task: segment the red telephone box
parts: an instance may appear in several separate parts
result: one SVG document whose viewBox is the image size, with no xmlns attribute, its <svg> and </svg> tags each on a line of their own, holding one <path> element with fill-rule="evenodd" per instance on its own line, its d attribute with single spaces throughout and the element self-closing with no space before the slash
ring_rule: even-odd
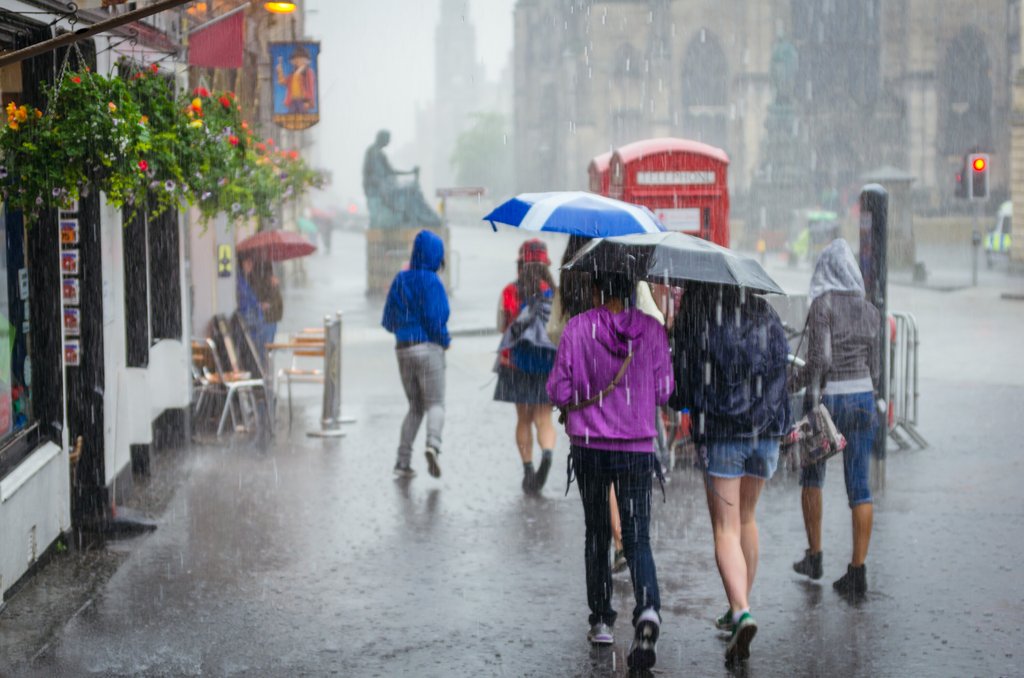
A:
<svg viewBox="0 0 1024 678">
<path fill-rule="evenodd" d="M 723 150 L 697 141 L 674 138 L 657 138 L 635 142 L 619 148 L 612 154 L 609 164 L 609 197 L 649 207 L 669 229 L 696 235 L 725 247 L 729 247 L 729 200 L 727 178 L 729 158 Z M 592 168 L 596 167 L 599 156 L 590 163 Z M 594 175 L 591 171 L 591 191 L 594 185 Z"/>
<path fill-rule="evenodd" d="M 608 196 L 609 192 L 610 172 L 609 174 L 610 161 L 613 153 L 610 151 L 594 157 L 588 166 L 589 184 L 589 192 L 596 193 L 604 196 Z"/>
</svg>

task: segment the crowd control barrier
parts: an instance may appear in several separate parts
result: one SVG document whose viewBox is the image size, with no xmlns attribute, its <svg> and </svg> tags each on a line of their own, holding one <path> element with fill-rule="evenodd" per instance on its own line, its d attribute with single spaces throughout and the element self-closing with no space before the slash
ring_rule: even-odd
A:
<svg viewBox="0 0 1024 678">
<path fill-rule="evenodd" d="M 919 335 L 917 322 L 913 314 L 902 312 L 892 312 L 890 316 L 892 324 L 891 332 L 886 334 L 890 341 L 887 353 L 890 368 L 887 398 L 889 410 L 889 435 L 900 449 L 910 449 L 915 446 L 923 450 L 929 444 L 918 431 L 919 371 L 918 363 Z"/>
</svg>

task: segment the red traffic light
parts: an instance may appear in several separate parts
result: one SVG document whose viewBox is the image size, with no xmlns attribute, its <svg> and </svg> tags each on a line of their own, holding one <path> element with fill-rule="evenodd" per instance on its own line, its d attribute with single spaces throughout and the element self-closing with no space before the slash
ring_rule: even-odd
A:
<svg viewBox="0 0 1024 678">
<path fill-rule="evenodd" d="M 982 172 L 986 170 L 987 166 L 987 160 L 983 157 L 975 157 L 972 163 L 972 167 L 975 172 Z"/>
</svg>

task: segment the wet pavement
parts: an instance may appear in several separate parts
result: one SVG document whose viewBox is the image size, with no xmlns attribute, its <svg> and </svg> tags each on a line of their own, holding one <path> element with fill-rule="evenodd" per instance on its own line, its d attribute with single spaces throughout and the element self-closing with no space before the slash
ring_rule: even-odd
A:
<svg viewBox="0 0 1024 678">
<path fill-rule="evenodd" d="M 621 615 L 613 649 L 591 649 L 586 642 L 582 511 L 575 486 L 564 496 L 566 439 L 560 435 L 556 464 L 542 498 L 523 497 L 511 406 L 491 402 L 494 336 L 459 336 L 448 355 L 448 413 L 440 481 L 428 477 L 421 454 L 413 458 L 418 477 L 405 483 L 390 477 L 404 403 L 389 337 L 375 326 L 379 304 L 362 296 L 362 236 L 337 233 L 334 254 L 305 261 L 305 287 L 294 282 L 287 294 L 284 330 L 310 325 L 338 307 L 346 311 L 344 371 L 345 412 L 357 419 L 340 442 L 306 438 L 318 415 L 316 387 L 300 391 L 297 421 L 266 453 L 243 443 L 196 447 L 164 461 L 155 481 L 167 494 L 157 505 L 158 531 L 114 546 L 121 563 L 75 615 L 36 649 L 23 647 L 0 659 L 0 674 L 36 676 L 400 676 L 624 676 L 632 597 L 627 577 L 616 582 L 616 605 Z M 711 625 L 726 604 L 714 560 L 700 476 L 685 468 L 672 473 L 664 502 L 656 492 L 652 535 L 664 606 L 657 675 L 1011 676 L 1024 674 L 1024 589 L 1018 564 L 1024 539 L 1024 503 L 1019 488 L 1024 469 L 1016 422 L 1024 408 L 1023 305 L 999 299 L 999 292 L 1024 288 L 1020 280 L 994 277 L 981 288 L 950 293 L 895 286 L 893 308 L 915 312 L 922 328 L 921 428 L 932 447 L 889 456 L 885 490 L 876 496 L 876 523 L 868 564 L 869 596 L 859 604 L 846 603 L 829 585 L 844 572 L 850 549 L 850 520 L 838 465 L 831 467 L 825 490 L 825 578 L 817 584 L 796 576 L 789 567 L 805 549 L 796 475 L 783 469 L 767 487 L 760 507 L 761 559 L 751 605 L 760 627 L 748 665 L 732 672 L 723 666 L 724 639 Z M 498 290 L 513 273 L 518 234 L 474 229 L 455 229 L 452 246 L 462 251 L 461 284 L 453 297 L 453 328 L 467 331 L 492 325 Z M 31 580 L 0 616 L 0 648 L 12 649 L 10 638 L 33 617 L 22 601 L 46 599 Z M 785 287 L 799 291 L 809 272 L 771 268 Z"/>
</svg>

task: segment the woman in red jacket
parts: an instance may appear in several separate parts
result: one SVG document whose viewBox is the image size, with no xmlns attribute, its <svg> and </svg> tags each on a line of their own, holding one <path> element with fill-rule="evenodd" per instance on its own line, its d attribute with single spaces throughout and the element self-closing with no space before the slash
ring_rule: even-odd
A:
<svg viewBox="0 0 1024 678">
<path fill-rule="evenodd" d="M 552 407 L 546 392 L 546 384 L 550 368 L 533 364 L 523 359 L 516 348 L 503 348 L 499 356 L 498 377 L 494 400 L 515 403 L 517 418 L 515 436 L 524 471 L 522 486 L 524 492 L 530 494 L 540 491 L 550 470 L 556 435 L 552 420 Z M 550 261 L 545 243 L 537 238 L 522 243 L 517 262 L 517 279 L 505 287 L 500 298 L 498 316 L 498 330 L 504 334 L 532 301 L 537 308 L 543 306 L 549 315 L 554 283 L 549 269 Z M 534 431 L 542 452 L 542 461 L 535 471 L 532 458 Z M 503 340 L 503 346 L 508 340 L 507 336 Z"/>
</svg>

